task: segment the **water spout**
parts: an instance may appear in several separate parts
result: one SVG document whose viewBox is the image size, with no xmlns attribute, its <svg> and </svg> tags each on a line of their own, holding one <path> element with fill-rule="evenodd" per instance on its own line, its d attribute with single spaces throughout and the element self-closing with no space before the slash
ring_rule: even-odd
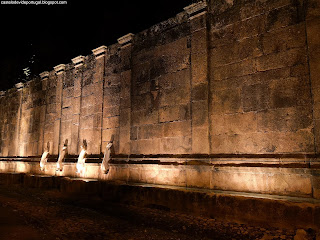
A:
<svg viewBox="0 0 320 240">
<path fill-rule="evenodd" d="M 79 155 L 76 167 L 77 169 L 76 173 L 81 173 L 79 174 L 83 173 L 85 168 L 86 154 L 87 145 L 86 140 L 83 140 L 83 144 L 80 146 L 81 150 Z"/>
<path fill-rule="evenodd" d="M 68 144 L 68 140 L 66 139 L 63 147 L 61 151 L 60 152 L 59 157 L 57 163 L 56 171 L 62 171 L 63 169 L 63 162 L 68 151 L 67 144 Z"/>
<path fill-rule="evenodd" d="M 111 140 L 106 146 L 106 151 L 105 151 L 103 160 L 101 165 L 101 169 L 104 173 L 108 173 L 109 169 L 109 164 L 110 156 L 111 148 L 113 144 Z"/>
<path fill-rule="evenodd" d="M 41 158 L 40 163 L 40 170 L 43 171 L 45 170 L 45 165 L 47 162 L 49 154 L 50 144 L 48 141 L 47 146 L 44 151 Z"/>
</svg>

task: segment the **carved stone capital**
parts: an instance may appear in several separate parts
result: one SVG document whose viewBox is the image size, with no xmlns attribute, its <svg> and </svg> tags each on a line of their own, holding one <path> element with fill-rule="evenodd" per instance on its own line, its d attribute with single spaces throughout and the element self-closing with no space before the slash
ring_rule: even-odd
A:
<svg viewBox="0 0 320 240">
<path fill-rule="evenodd" d="M 121 44 L 121 47 L 124 47 L 129 45 L 132 44 L 133 40 L 134 34 L 130 33 L 125 35 L 124 36 L 117 39 L 118 43 Z"/>
<path fill-rule="evenodd" d="M 72 61 L 75 67 L 79 67 L 83 65 L 85 57 L 80 55 L 80 56 L 73 58 Z"/>
<path fill-rule="evenodd" d="M 107 47 L 103 45 L 104 46 L 101 46 L 97 48 L 92 50 L 93 54 L 95 55 L 96 59 L 98 59 L 105 56 L 105 55 L 107 51 Z"/>
<path fill-rule="evenodd" d="M 65 64 L 62 64 L 55 66 L 54 69 L 57 75 L 58 75 L 62 74 L 65 70 Z"/>
<path fill-rule="evenodd" d="M 46 71 L 39 74 L 41 78 L 41 79 L 45 79 L 49 77 L 49 73 L 50 72 Z"/>
<path fill-rule="evenodd" d="M 191 20 L 204 14 L 207 12 L 207 2 L 203 1 L 200 2 L 191 4 L 183 9 L 187 12 L 188 16 L 189 14 L 189 19 Z"/>
<path fill-rule="evenodd" d="M 6 91 L 0 91 L 0 97 L 4 97 L 6 93 Z"/>
<path fill-rule="evenodd" d="M 20 83 L 15 84 L 16 89 L 19 91 L 21 91 L 23 89 L 24 85 L 21 81 Z"/>
</svg>

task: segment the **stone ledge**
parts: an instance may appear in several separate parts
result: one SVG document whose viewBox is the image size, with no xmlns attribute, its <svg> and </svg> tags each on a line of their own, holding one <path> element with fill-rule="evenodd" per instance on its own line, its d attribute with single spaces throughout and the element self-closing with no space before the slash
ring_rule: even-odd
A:
<svg viewBox="0 0 320 240">
<path fill-rule="evenodd" d="M 110 172 L 106 174 L 100 170 L 101 162 L 86 163 L 84 172 L 81 174 L 76 174 L 76 158 L 64 163 L 63 171 L 56 172 L 56 162 L 47 162 L 44 171 L 40 171 L 39 158 L 32 159 L 28 158 L 17 161 L 13 161 L 9 159 L 2 159 L 0 162 L 0 172 L 7 173 L 23 173 L 70 177 L 79 177 L 103 180 L 110 180 L 140 183 L 167 185 L 176 186 L 195 187 L 201 189 L 221 190 L 243 192 L 271 194 L 284 196 L 307 197 L 312 197 L 315 199 L 320 199 L 320 169 L 304 168 L 262 167 L 234 166 L 229 166 L 201 165 L 192 163 L 176 165 L 177 164 L 140 163 L 130 163 L 124 162 L 115 164 L 110 162 Z"/>
</svg>

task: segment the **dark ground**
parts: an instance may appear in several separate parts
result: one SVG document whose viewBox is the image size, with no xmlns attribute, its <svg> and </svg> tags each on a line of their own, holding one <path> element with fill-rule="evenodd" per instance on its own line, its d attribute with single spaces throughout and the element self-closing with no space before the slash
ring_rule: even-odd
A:
<svg viewBox="0 0 320 240">
<path fill-rule="evenodd" d="M 64 196 L 59 192 L 55 190 L 45 191 L 37 189 L 29 189 L 13 186 L 4 186 L 0 185 L 0 239 L 3 240 L 35 240 L 39 239 L 54 240 L 62 239 L 75 240 L 115 239 L 119 240 L 126 239 L 159 239 L 163 240 L 168 239 L 242 239 L 293 239 L 295 231 L 281 229 L 257 227 L 242 224 L 222 222 L 217 220 L 198 217 L 175 213 L 157 209 L 146 208 L 142 208 L 105 202 L 98 199 L 89 199 L 85 197 L 81 197 L 73 198 Z"/>
</svg>

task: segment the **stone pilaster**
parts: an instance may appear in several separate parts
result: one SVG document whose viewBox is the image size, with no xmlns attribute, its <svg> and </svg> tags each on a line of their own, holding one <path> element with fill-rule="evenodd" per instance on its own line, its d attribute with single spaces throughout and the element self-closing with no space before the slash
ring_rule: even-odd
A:
<svg viewBox="0 0 320 240">
<path fill-rule="evenodd" d="M 320 53 L 320 5 L 318 1 L 314 0 L 310 0 L 308 4 L 306 19 L 306 26 L 307 40 L 309 63 L 310 78 L 311 84 L 311 88 L 313 99 L 313 113 L 314 125 L 315 145 L 315 149 L 316 153 L 320 153 L 320 57 L 319 59 Z"/>
<path fill-rule="evenodd" d="M 191 81 L 192 123 L 192 153 L 207 154 L 209 153 L 209 135 L 208 112 L 209 92 L 208 69 L 208 42 L 207 37 L 208 33 L 207 26 L 207 6 L 206 2 L 197 2 L 199 3 L 192 4 L 184 8 L 189 16 L 189 18 L 191 29 Z"/>
<path fill-rule="evenodd" d="M 72 102 L 72 113 L 73 113 L 72 117 L 71 142 L 69 148 L 69 153 L 75 155 L 79 153 L 79 138 L 80 118 L 81 110 L 82 82 L 82 73 L 81 69 L 83 65 L 84 61 L 84 57 L 83 56 L 80 56 L 73 58 L 72 61 L 74 65 L 73 73 L 74 79 L 74 88 Z"/>
<path fill-rule="evenodd" d="M 104 85 L 105 63 L 106 59 L 107 47 L 105 46 L 101 46 L 97 48 L 92 50 L 96 60 L 94 80 L 93 84 L 95 85 L 94 89 L 96 97 L 96 106 L 97 111 L 94 118 L 95 119 L 94 124 L 94 135 L 95 137 L 94 148 L 91 150 L 95 153 L 100 153 L 104 151 L 104 149 L 102 149 L 102 141 L 103 143 L 102 135 L 103 113 L 104 105 L 103 107 L 104 101 Z"/>
<path fill-rule="evenodd" d="M 18 93 L 19 101 L 19 107 L 18 109 L 16 118 L 17 118 L 16 124 L 15 135 L 15 142 L 12 144 L 16 145 L 10 149 L 9 150 L 9 156 L 15 156 L 13 155 L 20 156 L 20 135 L 21 121 L 22 103 L 23 90 L 24 84 L 20 82 L 20 83 L 15 84 L 16 89 Z"/>
<path fill-rule="evenodd" d="M 121 80 L 120 106 L 120 117 L 119 121 L 120 129 L 119 144 L 120 142 L 119 154 L 130 154 L 130 140 L 131 118 L 131 62 L 132 46 L 134 34 L 130 33 L 118 39 L 118 42 L 121 46 L 121 61 L 122 65 Z"/>
<path fill-rule="evenodd" d="M 60 142 L 61 123 L 61 119 L 62 99 L 63 81 L 65 70 L 65 64 L 61 64 L 55 67 L 54 67 L 57 77 L 56 96 L 56 116 L 54 121 L 54 125 L 53 154 L 59 155 L 59 149 L 60 149 L 63 142 Z"/>
<path fill-rule="evenodd" d="M 47 145 L 47 143 L 45 143 L 44 136 L 45 131 L 46 115 L 46 111 L 47 105 L 45 101 L 41 107 L 40 120 L 40 134 L 38 148 L 38 153 L 41 154 L 44 150 L 44 149 Z M 49 76 L 49 72 L 46 72 L 48 71 L 40 73 L 40 74 L 42 85 L 41 83 L 42 87 L 43 99 L 46 99 L 46 94 L 47 84 Z"/>
</svg>

